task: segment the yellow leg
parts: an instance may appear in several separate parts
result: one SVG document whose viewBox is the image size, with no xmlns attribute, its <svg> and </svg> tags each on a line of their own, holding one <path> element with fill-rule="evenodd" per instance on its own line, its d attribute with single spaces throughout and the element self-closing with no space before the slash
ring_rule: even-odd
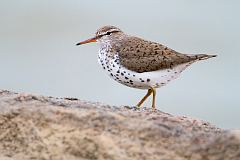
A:
<svg viewBox="0 0 240 160">
<path fill-rule="evenodd" d="M 154 88 L 152 88 L 153 97 L 152 102 L 152 109 L 155 109 L 156 97 L 156 89 Z"/>
<path fill-rule="evenodd" d="M 140 109 L 140 107 L 144 102 L 151 94 L 153 91 L 152 89 L 148 89 L 148 92 L 147 93 L 141 100 L 137 105 L 137 107 L 139 107 Z"/>
</svg>

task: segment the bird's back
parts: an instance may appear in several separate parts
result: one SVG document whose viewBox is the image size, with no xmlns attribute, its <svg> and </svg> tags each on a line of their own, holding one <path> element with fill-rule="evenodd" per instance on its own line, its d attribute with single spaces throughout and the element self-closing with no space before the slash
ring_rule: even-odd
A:
<svg viewBox="0 0 240 160">
<path fill-rule="evenodd" d="M 129 69 L 140 73 L 144 72 L 148 72 L 165 69 L 168 68 L 172 68 L 178 65 L 191 62 L 192 63 L 196 61 L 205 59 L 213 57 L 215 57 L 215 55 L 198 54 L 197 55 L 191 54 L 182 54 L 159 43 L 148 41 L 145 40 L 137 37 L 130 36 L 126 36 L 126 37 L 119 41 L 118 44 L 117 48 L 117 52 L 119 55 L 120 61 L 122 65 Z"/>
</svg>

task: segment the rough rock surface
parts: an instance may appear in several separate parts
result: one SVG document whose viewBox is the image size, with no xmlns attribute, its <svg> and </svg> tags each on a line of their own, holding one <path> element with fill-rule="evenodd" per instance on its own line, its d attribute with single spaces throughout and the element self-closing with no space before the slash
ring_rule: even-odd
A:
<svg viewBox="0 0 240 160">
<path fill-rule="evenodd" d="M 7 91 L 0 91 L 0 160 L 28 160 L 32 159 L 47 160 L 96 160 L 102 160 L 106 159 L 113 160 L 194 160 L 240 160 L 240 131 L 228 131 L 220 129 L 206 122 L 188 117 L 174 116 L 157 110 L 145 109 L 139 110 L 127 107 L 116 107 L 69 98 L 58 98 L 39 96 L 27 94 L 19 94 Z"/>
</svg>

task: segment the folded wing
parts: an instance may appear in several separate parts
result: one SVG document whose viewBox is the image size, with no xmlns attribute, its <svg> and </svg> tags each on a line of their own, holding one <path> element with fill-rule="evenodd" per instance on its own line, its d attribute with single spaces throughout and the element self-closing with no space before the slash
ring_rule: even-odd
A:
<svg viewBox="0 0 240 160">
<path fill-rule="evenodd" d="M 179 65 L 185 63 L 206 59 L 213 57 L 215 57 L 215 55 L 211 56 L 212 55 L 200 54 L 195 55 L 191 54 L 183 54 L 169 48 L 161 44 L 149 41 L 144 40 L 136 37 L 132 37 L 122 42 L 125 47 L 119 47 L 123 49 L 117 51 L 119 55 L 121 64 L 128 69 L 139 73 L 145 72 L 149 72 L 159 70 L 165 69 L 169 68 L 170 69 L 177 65 Z M 132 45 L 127 45 L 130 44 Z"/>
</svg>

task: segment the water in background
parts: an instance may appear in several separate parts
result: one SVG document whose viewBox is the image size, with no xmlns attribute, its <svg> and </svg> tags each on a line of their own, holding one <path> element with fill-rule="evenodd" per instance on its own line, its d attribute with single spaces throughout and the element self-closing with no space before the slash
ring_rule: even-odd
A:
<svg viewBox="0 0 240 160">
<path fill-rule="evenodd" d="M 157 96 L 157 107 L 163 111 L 177 115 L 186 115 L 206 120 L 220 127 L 229 128 L 239 128 L 240 116 L 239 84 L 240 80 L 239 62 L 240 58 L 240 23 L 239 19 L 240 11 L 240 2 L 236 0 L 228 1 L 220 0 L 210 1 L 206 0 L 198 1 L 183 0 L 159 1 L 155 0 L 146 1 L 132 0 L 112 1 L 108 0 L 94 1 L 69 0 L 35 1 L 30 0 L 14 1 L 1 0 L 0 5 L 0 88 L 9 90 L 62 97 L 75 97 L 86 100 L 97 101 L 113 105 L 135 105 L 144 95 L 146 91 L 125 87 L 110 79 L 98 65 L 97 60 L 98 44 L 92 44 L 76 47 L 75 44 L 92 36 L 99 27 L 109 24 L 117 26 L 127 33 L 150 40 L 160 42 L 178 51 L 185 53 L 201 53 L 218 54 L 218 57 L 197 63 L 188 68 L 180 77 L 165 87 L 158 89 Z M 150 106 L 149 101 L 145 106 Z"/>
</svg>

